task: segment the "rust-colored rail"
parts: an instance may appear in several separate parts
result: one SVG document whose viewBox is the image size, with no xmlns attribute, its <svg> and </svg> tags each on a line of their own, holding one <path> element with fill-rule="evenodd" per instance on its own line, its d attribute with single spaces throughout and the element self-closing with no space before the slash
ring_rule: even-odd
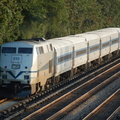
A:
<svg viewBox="0 0 120 120">
<path fill-rule="evenodd" d="M 101 80 L 102 83 L 99 84 L 92 89 L 81 96 L 75 100 L 75 99 L 66 106 L 65 105 L 63 109 L 57 107 L 60 107 L 61 103 L 63 104 L 67 104 L 65 103 L 69 100 L 68 99 L 71 99 L 74 97 L 76 98 L 75 94 L 76 95 L 78 95 L 78 94 L 74 92 L 79 91 L 81 91 L 81 88 L 85 88 L 86 87 L 87 89 L 88 85 L 90 88 L 90 84 L 93 85 L 93 81 L 97 81 L 98 77 L 99 79 L 101 75 L 104 78 L 102 75 L 104 74 L 102 73 L 99 75 L 94 77 L 94 78 L 78 87 L 73 89 L 73 90 L 62 96 L 56 100 L 47 105 L 40 109 L 34 112 L 23 119 L 24 120 L 26 120 L 31 119 L 35 117 L 36 119 L 38 118 L 42 118 L 40 117 L 43 116 L 47 113 L 49 114 L 50 109 L 52 111 L 54 111 L 54 107 L 56 109 L 61 109 L 57 111 L 54 112 L 56 113 L 52 113 L 53 115 L 48 118 L 47 119 L 49 120 L 54 120 L 52 119 L 56 120 L 59 119 L 64 116 L 67 112 L 75 108 L 77 105 L 82 104 L 82 102 L 86 100 L 87 99 L 88 99 L 97 92 L 103 88 L 107 85 L 111 83 L 111 82 L 115 80 L 115 78 L 119 76 L 120 74 L 120 72 L 117 73 L 110 78 L 104 81 Z M 106 71 L 105 72 L 105 73 L 109 72 L 110 70 Z M 66 101 L 64 103 L 64 99 L 63 101 L 64 97 Z M 46 117 L 44 118 L 42 119 L 46 119 Z M 111 70 L 113 69 L 112 67 Z M 67 99 L 65 98 L 69 98 Z M 36 117 L 37 115 L 37 118 Z"/>
<path fill-rule="evenodd" d="M 0 100 L 0 104 L 8 100 L 7 98 L 3 98 L 5 99 Z"/>
<path fill-rule="evenodd" d="M 109 114 L 107 113 L 110 112 L 110 108 L 109 109 L 110 105 L 108 104 L 113 104 L 114 103 L 116 104 L 112 105 L 112 106 L 116 106 L 114 105 L 117 104 L 118 107 L 120 104 L 120 100 L 119 102 L 120 98 L 120 89 L 119 89 L 114 93 L 107 99 L 101 104 L 86 116 L 83 120 L 94 120 L 98 118 L 99 118 L 99 120 L 105 119 L 105 117 L 101 115 L 101 113 L 105 115 Z M 105 107 L 108 105 L 109 105 L 109 107 Z M 114 108 L 111 107 L 111 108 L 112 109 Z"/>
</svg>

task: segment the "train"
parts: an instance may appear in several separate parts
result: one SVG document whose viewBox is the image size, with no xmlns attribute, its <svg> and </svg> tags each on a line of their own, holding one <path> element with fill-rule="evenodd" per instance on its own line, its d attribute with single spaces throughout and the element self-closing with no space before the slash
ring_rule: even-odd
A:
<svg viewBox="0 0 120 120">
<path fill-rule="evenodd" d="M 105 28 L 103 29 L 91 31 L 84 33 L 72 35 L 46 40 L 43 38 L 36 38 L 11 42 L 5 43 L 1 45 L 0 50 L 1 48 L 0 59 L 0 82 L 1 86 L 13 91 L 21 91 L 27 89 L 29 89 L 31 95 L 40 91 L 44 90 L 56 85 L 65 80 L 68 78 L 80 73 L 80 74 L 85 72 L 94 67 L 98 66 L 103 63 L 113 58 L 118 57 L 120 56 L 120 28 Z"/>
</svg>

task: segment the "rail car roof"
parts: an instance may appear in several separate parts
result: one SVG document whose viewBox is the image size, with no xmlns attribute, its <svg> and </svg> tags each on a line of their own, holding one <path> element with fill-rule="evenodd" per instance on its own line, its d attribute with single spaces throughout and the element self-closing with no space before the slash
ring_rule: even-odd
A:
<svg viewBox="0 0 120 120">
<path fill-rule="evenodd" d="M 58 47 L 65 46 L 72 44 L 76 44 L 79 43 L 84 42 L 87 40 L 84 38 L 79 36 L 69 35 L 71 36 L 60 37 L 62 38 L 57 38 L 49 40 L 47 40 L 53 44 L 53 46 L 54 46 L 58 48 Z"/>
<path fill-rule="evenodd" d="M 113 31 L 119 31 L 120 33 L 120 28 L 106 28 L 102 30 Z"/>
<path fill-rule="evenodd" d="M 87 41 L 86 40 L 85 38 L 79 36 L 69 35 L 71 36 L 67 36 L 62 39 L 64 40 L 71 41 L 71 43 L 75 44 L 83 42 Z"/>
<path fill-rule="evenodd" d="M 86 32 L 89 34 L 95 34 L 99 36 L 100 37 L 112 36 L 112 35 L 117 33 L 117 31 L 111 31 L 107 30 L 109 31 L 105 30 L 104 31 L 102 30 L 98 31 L 96 31 Z"/>
<path fill-rule="evenodd" d="M 73 36 L 77 36 L 85 38 L 88 42 L 89 41 L 97 39 L 99 40 L 101 38 L 97 35 L 93 34 L 84 33 L 82 34 L 77 34 Z"/>
<path fill-rule="evenodd" d="M 119 31 L 120 33 L 120 28 L 104 28 L 106 29 L 96 30 L 98 31 L 110 33 L 110 34 L 115 33 Z"/>
<path fill-rule="evenodd" d="M 66 40 L 65 41 L 63 37 L 60 38 L 56 38 L 48 40 L 48 42 L 52 43 L 52 45 L 56 48 L 64 47 L 72 45 L 72 43 L 70 41 Z"/>
</svg>

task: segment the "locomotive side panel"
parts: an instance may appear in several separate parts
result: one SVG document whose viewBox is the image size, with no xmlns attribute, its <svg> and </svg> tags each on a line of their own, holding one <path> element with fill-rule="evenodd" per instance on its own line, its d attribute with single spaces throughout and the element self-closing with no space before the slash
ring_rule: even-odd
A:
<svg viewBox="0 0 120 120">
<path fill-rule="evenodd" d="M 89 62 L 99 58 L 100 54 L 100 40 L 99 39 L 95 39 L 90 41 L 89 42 Z"/>
<path fill-rule="evenodd" d="M 83 41 L 83 42 L 78 43 L 74 45 L 75 47 L 75 54 L 74 67 L 75 68 L 82 65 L 87 63 L 87 41 Z"/>
<path fill-rule="evenodd" d="M 36 65 L 36 69 L 37 73 L 36 71 L 36 76 L 32 76 L 33 79 L 31 80 L 31 84 L 35 84 L 40 82 L 42 86 L 45 85 L 47 79 L 53 76 L 54 70 L 53 71 L 54 65 L 54 53 L 52 52 L 48 52 L 50 53 L 47 53 L 39 55 L 38 56 L 36 60 L 33 65 L 31 70 L 34 71 Z"/>
<path fill-rule="evenodd" d="M 112 35 L 111 36 L 111 51 L 109 52 L 113 52 L 119 49 L 119 43 L 118 45 L 119 41 L 119 35 L 116 30 L 116 33 Z"/>
<path fill-rule="evenodd" d="M 34 49 L 36 50 L 34 50 L 35 52 L 33 56 L 33 61 L 31 69 L 31 71 L 34 71 L 31 74 L 31 83 L 30 81 L 31 89 L 32 89 L 31 92 L 32 93 L 39 91 L 40 89 L 44 89 L 46 83 L 48 79 L 51 79 L 49 78 L 53 77 L 54 71 L 54 52 L 52 47 L 51 44 L 43 43 L 45 44 L 35 46 Z"/>
<path fill-rule="evenodd" d="M 70 70 L 71 70 L 72 66 L 72 55 L 73 49 L 72 48 L 73 46 L 68 44 L 66 47 L 66 45 L 57 49 L 56 47 L 56 66 L 55 64 L 56 70 L 56 75 L 54 76 L 57 76 L 61 74 Z"/>
<path fill-rule="evenodd" d="M 107 37 L 101 37 L 101 57 L 108 55 L 110 52 L 110 36 L 105 36 Z"/>
<path fill-rule="evenodd" d="M 100 46 L 101 50 L 100 53 L 100 57 L 102 57 L 108 55 L 110 52 L 110 42 L 111 36 L 110 38 L 111 33 L 107 32 L 109 31 L 103 32 L 103 30 L 96 30 L 98 31 L 87 32 L 90 34 L 94 34 L 99 36 L 100 40 Z"/>
<path fill-rule="evenodd" d="M 119 50 L 120 48 L 120 28 L 107 28 L 104 30 L 110 31 L 114 31 L 118 32 L 118 33 L 119 41 L 118 39 L 119 43 Z"/>
</svg>

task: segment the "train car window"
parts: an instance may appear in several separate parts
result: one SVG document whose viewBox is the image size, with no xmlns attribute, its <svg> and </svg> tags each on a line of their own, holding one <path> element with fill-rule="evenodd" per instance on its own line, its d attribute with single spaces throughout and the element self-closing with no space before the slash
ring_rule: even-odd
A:
<svg viewBox="0 0 120 120">
<path fill-rule="evenodd" d="M 82 49 L 84 50 L 80 50 L 76 52 L 76 56 L 80 56 L 81 55 L 86 54 L 87 50 L 86 52 L 86 49 Z"/>
<path fill-rule="evenodd" d="M 65 61 L 71 58 L 71 54 L 70 54 L 63 56 L 59 58 L 58 59 L 58 63 Z"/>
<path fill-rule="evenodd" d="M 111 43 L 107 42 L 102 44 L 102 48 L 109 46 L 109 44 Z"/>
<path fill-rule="evenodd" d="M 118 43 L 118 39 L 114 40 L 112 40 L 112 44 Z"/>
<path fill-rule="evenodd" d="M 31 48 L 19 48 L 18 51 L 18 53 L 28 54 L 32 54 L 33 49 Z"/>
<path fill-rule="evenodd" d="M 91 46 L 90 51 L 94 51 L 99 49 L 99 45 L 93 47 L 92 48 Z"/>
<path fill-rule="evenodd" d="M 16 53 L 16 48 L 14 47 L 2 47 L 2 53 Z"/>
</svg>

